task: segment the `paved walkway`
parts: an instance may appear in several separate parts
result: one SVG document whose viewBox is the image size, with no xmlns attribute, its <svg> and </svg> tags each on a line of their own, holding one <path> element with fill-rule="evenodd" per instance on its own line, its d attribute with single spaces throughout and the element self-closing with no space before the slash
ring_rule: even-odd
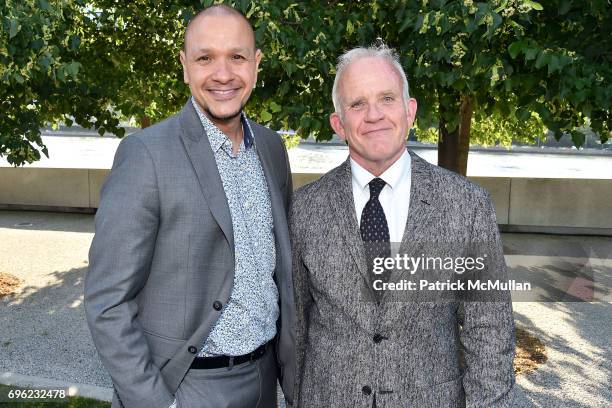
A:
<svg viewBox="0 0 612 408">
<path fill-rule="evenodd" d="M 89 215 L 0 211 L 0 270 L 15 274 L 24 280 L 25 284 L 18 293 L 0 300 L 0 382 L 6 382 L 8 371 L 23 381 L 35 377 L 96 386 L 108 389 L 111 383 L 95 352 L 85 321 L 82 303 L 83 278 L 87 268 L 87 253 L 93 234 L 93 217 Z M 609 407 L 612 403 L 611 379 L 612 364 L 612 312 L 610 291 L 612 278 L 612 238 L 518 234 L 503 234 L 507 264 L 512 275 L 519 277 L 538 277 L 538 286 L 544 287 L 540 299 L 549 299 L 565 287 L 568 275 L 588 276 L 595 282 L 592 294 L 597 301 L 589 303 L 514 302 L 515 321 L 542 339 L 548 348 L 548 362 L 535 372 L 518 378 L 518 407 Z"/>
</svg>

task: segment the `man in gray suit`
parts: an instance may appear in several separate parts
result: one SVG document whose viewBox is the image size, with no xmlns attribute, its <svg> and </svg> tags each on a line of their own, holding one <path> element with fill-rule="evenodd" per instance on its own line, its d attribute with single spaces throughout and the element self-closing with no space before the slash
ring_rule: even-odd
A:
<svg viewBox="0 0 612 408">
<path fill-rule="evenodd" d="M 256 47 L 252 27 L 244 16 L 228 6 L 213 6 L 197 14 L 188 25 L 180 58 L 192 97 L 177 115 L 124 139 L 117 150 L 113 167 L 103 189 L 96 219 L 96 232 L 90 251 L 90 264 L 85 283 L 85 310 L 94 342 L 115 386 L 113 407 L 140 408 L 219 408 L 276 407 L 277 376 L 290 402 L 294 380 L 294 309 L 290 251 L 286 213 L 292 186 L 289 164 L 282 140 L 276 133 L 247 119 L 242 110 L 255 86 L 261 53 Z"/>
<path fill-rule="evenodd" d="M 492 298 L 467 298 L 446 296 L 439 300 L 431 293 L 401 294 L 390 289 L 412 275 L 394 268 L 388 274 L 374 275 L 369 270 L 377 259 L 392 258 L 394 253 L 416 257 L 425 254 L 443 257 L 450 256 L 482 255 L 486 261 L 476 277 L 503 281 L 507 275 L 493 207 L 486 191 L 461 176 L 430 164 L 406 149 L 406 137 L 415 117 L 417 102 L 409 97 L 406 77 L 396 55 L 383 44 L 374 47 L 353 49 L 340 57 L 333 89 L 334 112 L 330 118 L 332 128 L 348 145 L 350 158 L 320 179 L 294 192 L 290 213 L 294 281 L 297 309 L 297 335 L 296 401 L 299 407 L 465 407 L 506 407 L 511 405 L 513 383 L 514 326 L 509 293 L 502 291 Z M 423 277 L 451 277 L 455 270 L 448 272 L 434 268 Z"/>
</svg>

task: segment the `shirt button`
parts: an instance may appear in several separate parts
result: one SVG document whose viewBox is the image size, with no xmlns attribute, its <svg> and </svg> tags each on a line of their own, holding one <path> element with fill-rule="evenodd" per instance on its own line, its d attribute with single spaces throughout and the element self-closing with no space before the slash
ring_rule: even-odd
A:
<svg viewBox="0 0 612 408">
<path fill-rule="evenodd" d="M 188 352 L 192 354 L 196 354 L 197 352 L 197 348 L 194 346 L 189 346 L 188 348 Z"/>
<path fill-rule="evenodd" d="M 369 395 L 373 392 L 372 391 L 371 387 L 366 385 L 362 389 L 363 394 L 365 395 Z"/>
<path fill-rule="evenodd" d="M 213 308 L 218 311 L 220 311 L 221 310 L 223 306 L 221 302 L 217 300 L 213 302 Z"/>
<path fill-rule="evenodd" d="M 382 335 L 378 333 L 376 333 L 373 338 L 373 341 L 378 344 L 379 343 L 384 339 Z"/>
</svg>

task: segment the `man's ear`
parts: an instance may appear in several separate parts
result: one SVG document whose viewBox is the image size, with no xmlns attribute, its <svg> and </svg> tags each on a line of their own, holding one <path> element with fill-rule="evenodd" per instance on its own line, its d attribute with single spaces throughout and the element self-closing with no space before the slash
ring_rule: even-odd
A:
<svg viewBox="0 0 612 408">
<path fill-rule="evenodd" d="M 408 98 L 410 99 L 406 102 L 406 112 L 409 125 L 409 127 L 413 127 L 412 126 L 416 117 L 417 107 L 417 103 L 416 99 L 412 98 Z"/>
<path fill-rule="evenodd" d="M 257 49 L 255 53 L 255 75 L 254 79 L 253 88 L 255 88 L 257 84 L 258 72 L 258 68 L 263 55 L 262 51 L 259 49 Z"/>
<path fill-rule="evenodd" d="M 189 84 L 189 78 L 187 72 L 186 63 L 186 57 L 184 51 L 185 50 L 181 50 L 179 54 L 180 61 L 182 65 L 183 69 L 183 73 L 184 81 L 185 84 Z"/>
<path fill-rule="evenodd" d="M 342 140 L 346 140 L 346 137 L 342 121 L 338 113 L 335 112 L 330 115 L 329 121 L 331 126 L 334 131 Z"/>
</svg>

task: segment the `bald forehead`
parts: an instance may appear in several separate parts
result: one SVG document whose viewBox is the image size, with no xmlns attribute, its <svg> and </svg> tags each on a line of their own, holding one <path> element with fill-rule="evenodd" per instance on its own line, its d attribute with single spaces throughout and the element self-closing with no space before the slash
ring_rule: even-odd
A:
<svg viewBox="0 0 612 408">
<path fill-rule="evenodd" d="M 240 21 L 248 27 L 248 31 L 252 41 L 253 49 L 255 49 L 255 36 L 252 25 L 244 15 L 238 11 L 228 6 L 220 5 L 212 6 L 205 9 L 196 14 L 189 22 L 185 32 L 184 43 L 184 49 L 187 50 L 187 45 L 190 35 L 193 31 L 194 27 L 202 25 L 205 30 L 206 28 L 206 21 L 207 17 L 223 17 L 231 19 L 236 19 Z"/>
</svg>

